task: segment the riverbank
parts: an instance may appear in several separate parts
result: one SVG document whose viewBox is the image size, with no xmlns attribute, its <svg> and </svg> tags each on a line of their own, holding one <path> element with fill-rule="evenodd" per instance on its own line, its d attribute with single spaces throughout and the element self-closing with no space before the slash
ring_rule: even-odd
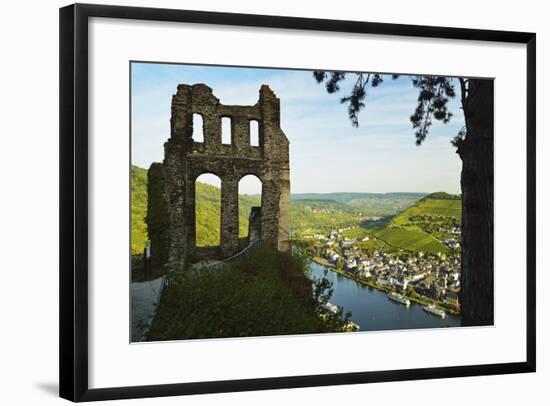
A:
<svg viewBox="0 0 550 406">
<path fill-rule="evenodd" d="M 373 281 L 364 279 L 342 269 L 336 267 L 324 258 L 314 257 L 311 260 L 335 273 L 339 274 L 356 282 L 364 286 L 370 287 L 386 293 L 394 292 L 394 290 L 378 284 Z M 410 301 L 424 306 L 429 305 L 434 305 L 438 308 L 454 316 L 460 316 L 460 312 L 459 312 L 444 305 L 440 302 L 418 296 L 406 296 Z"/>
</svg>

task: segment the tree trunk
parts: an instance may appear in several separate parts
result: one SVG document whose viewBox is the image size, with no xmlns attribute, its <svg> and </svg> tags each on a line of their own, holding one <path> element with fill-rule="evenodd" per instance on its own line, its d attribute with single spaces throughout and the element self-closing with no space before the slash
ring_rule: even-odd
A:
<svg viewBox="0 0 550 406">
<path fill-rule="evenodd" d="M 492 325 L 494 321 L 494 250 L 493 246 L 494 202 L 494 135 L 494 80 L 469 79 L 467 94 L 462 98 L 466 125 L 466 137 L 458 143 L 458 153 L 463 163 L 461 176 L 462 198 L 462 253 L 461 294 L 462 326 Z"/>
</svg>

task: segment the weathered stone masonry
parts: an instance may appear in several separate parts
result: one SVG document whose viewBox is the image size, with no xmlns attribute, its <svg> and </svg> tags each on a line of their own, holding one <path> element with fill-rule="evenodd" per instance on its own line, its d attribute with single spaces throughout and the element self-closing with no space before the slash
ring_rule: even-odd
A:
<svg viewBox="0 0 550 406">
<path fill-rule="evenodd" d="M 262 208 L 253 210 L 251 220 L 255 225 L 254 234 L 259 234 L 261 240 L 282 251 L 289 250 L 289 212 L 290 200 L 289 155 L 289 142 L 280 127 L 280 101 L 267 85 L 262 85 L 257 103 L 252 106 L 238 106 L 222 105 L 205 84 L 186 85 L 181 83 L 172 99 L 171 132 L 170 137 L 164 145 L 165 156 L 162 166 L 165 197 L 167 202 L 169 222 L 168 231 L 169 248 L 167 261 L 170 269 L 181 269 L 189 259 L 199 253 L 195 243 L 195 181 L 200 174 L 211 173 L 221 178 L 221 224 L 220 253 L 222 257 L 233 255 L 239 251 L 238 186 L 241 177 L 252 174 L 262 181 Z M 203 122 L 203 142 L 194 142 L 193 137 L 193 114 L 201 114 Z M 222 144 L 221 133 L 221 123 L 223 116 L 231 119 L 231 144 Z M 258 121 L 259 127 L 259 146 L 252 146 L 250 142 L 250 120 Z M 259 238 L 252 234 L 249 238 Z"/>
</svg>

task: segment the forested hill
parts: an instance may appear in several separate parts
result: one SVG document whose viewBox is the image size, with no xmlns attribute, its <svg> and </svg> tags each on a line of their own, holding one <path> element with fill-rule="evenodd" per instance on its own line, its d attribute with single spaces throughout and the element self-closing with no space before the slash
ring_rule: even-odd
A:
<svg viewBox="0 0 550 406">
<path fill-rule="evenodd" d="M 132 165 L 131 170 L 131 245 L 132 253 L 142 253 L 145 242 L 147 239 L 147 230 L 145 222 L 145 218 L 147 209 L 147 170 Z"/>
</svg>

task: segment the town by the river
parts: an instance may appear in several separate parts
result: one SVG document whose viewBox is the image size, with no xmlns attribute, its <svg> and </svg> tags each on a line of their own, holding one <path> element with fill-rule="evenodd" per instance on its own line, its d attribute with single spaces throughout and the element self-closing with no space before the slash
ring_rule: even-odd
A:
<svg viewBox="0 0 550 406">
<path fill-rule="evenodd" d="M 333 294 L 329 302 L 344 308 L 344 312 L 351 311 L 352 315 L 351 320 L 359 326 L 359 331 L 368 331 L 425 328 L 452 327 L 460 326 L 461 322 L 460 317 L 447 313 L 445 318 L 424 311 L 422 305 L 412 302 L 409 306 L 390 300 L 385 292 L 368 286 L 365 284 L 338 273 L 310 260 L 311 278 L 318 278 L 325 277 L 333 283 Z"/>
</svg>

